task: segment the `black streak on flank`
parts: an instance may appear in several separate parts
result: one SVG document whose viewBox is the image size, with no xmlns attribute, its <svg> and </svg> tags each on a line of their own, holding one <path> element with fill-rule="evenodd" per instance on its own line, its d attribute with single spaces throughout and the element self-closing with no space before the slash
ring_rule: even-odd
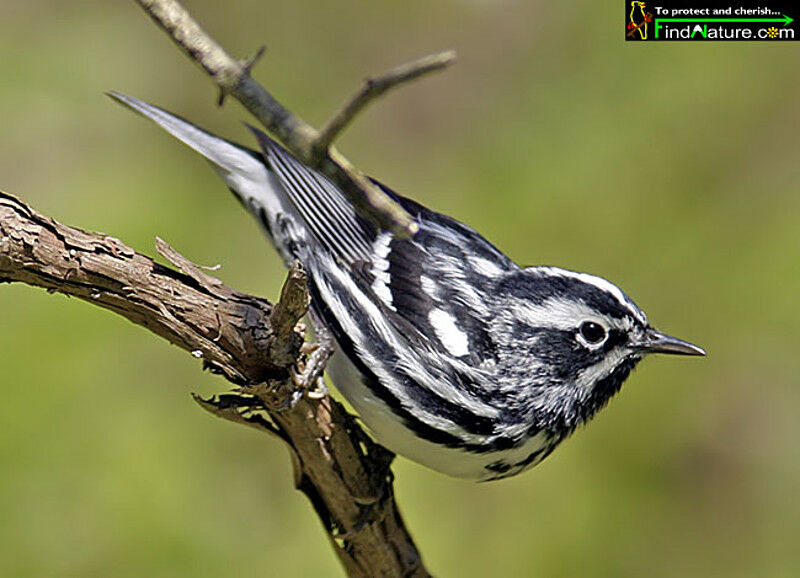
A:
<svg viewBox="0 0 800 578">
<path fill-rule="evenodd" d="M 511 464 L 504 460 L 499 460 L 484 466 L 484 469 L 496 475 L 490 477 L 485 481 L 491 481 L 506 478 L 521 472 L 531 465 L 544 459 L 553 451 L 558 444 L 552 443 L 531 453 L 521 461 Z"/>
<path fill-rule="evenodd" d="M 485 443 L 468 443 L 452 433 L 438 429 L 421 420 L 404 406 L 391 390 L 382 384 L 375 374 L 361 359 L 357 354 L 353 343 L 322 299 L 318 289 L 312 279 L 309 286 L 312 299 L 312 305 L 325 322 L 326 326 L 333 334 L 342 351 L 363 375 L 366 386 L 394 411 L 416 435 L 425 440 L 448 447 L 461 449 L 473 453 L 485 453 L 513 446 L 518 441 L 503 437 L 499 437 Z M 471 414 L 464 409 L 425 390 L 422 395 L 435 398 L 426 400 L 425 404 L 432 403 L 443 403 L 447 405 L 446 409 L 440 409 L 434 413 L 442 415 L 452 415 L 454 419 L 465 422 L 458 424 L 467 431 L 476 434 L 493 431 L 493 420 Z M 422 389 L 417 383 L 412 386 Z"/>
<path fill-rule="evenodd" d="M 483 468 L 490 472 L 502 474 L 507 472 L 511 469 L 511 465 L 507 462 L 500 460 L 499 461 L 493 462 Z"/>
<path fill-rule="evenodd" d="M 270 226 L 268 218 L 266 212 L 264 208 L 259 208 L 258 213 L 258 217 L 265 230 L 271 239 L 274 239 L 274 236 Z"/>
</svg>

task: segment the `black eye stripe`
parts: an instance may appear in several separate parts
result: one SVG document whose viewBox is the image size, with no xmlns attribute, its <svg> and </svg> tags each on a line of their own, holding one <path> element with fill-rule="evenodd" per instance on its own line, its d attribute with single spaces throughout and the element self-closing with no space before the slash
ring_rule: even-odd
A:
<svg viewBox="0 0 800 578">
<path fill-rule="evenodd" d="M 603 350 L 607 352 L 616 347 L 623 344 L 627 343 L 629 339 L 628 334 L 624 331 L 617 329 L 611 329 L 607 339 L 603 346 Z"/>
</svg>

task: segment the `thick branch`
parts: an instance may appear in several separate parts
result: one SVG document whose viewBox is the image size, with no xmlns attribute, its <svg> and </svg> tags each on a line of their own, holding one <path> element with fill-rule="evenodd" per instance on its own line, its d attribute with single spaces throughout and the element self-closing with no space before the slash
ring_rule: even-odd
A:
<svg viewBox="0 0 800 578">
<path fill-rule="evenodd" d="M 177 0 L 135 0 L 190 58 L 199 64 L 214 80 L 224 95 L 234 97 L 289 149 L 298 159 L 329 177 L 364 216 L 372 220 L 379 226 L 402 236 L 414 235 L 418 227 L 409 214 L 371 182 L 367 177 L 339 153 L 329 148 L 333 134 L 325 135 L 325 148 L 321 147 L 317 130 L 284 107 L 262 86 L 249 75 L 252 62 L 243 63 L 234 59 L 206 33 Z M 423 66 L 418 74 L 405 76 L 416 78 L 426 71 Z"/>
<path fill-rule="evenodd" d="M 158 250 L 181 271 L 164 267 L 113 238 L 68 227 L 39 214 L 19 200 L 0 191 L 0 282 L 21 282 L 79 298 L 119 314 L 204 360 L 204 364 L 241 386 L 233 392 L 198 402 L 215 414 L 278 435 L 290 444 L 294 458 L 297 487 L 308 496 L 326 529 L 331 543 L 350 576 L 428 576 L 396 507 L 388 465 L 391 455 L 373 443 L 341 406 L 326 395 L 307 395 L 296 387 L 297 376 L 315 372 L 320 361 L 302 355 L 297 323 L 309 305 L 304 273 L 298 265 L 293 268 L 276 307 L 262 299 L 238 292 L 206 273 L 159 240 Z"/>
<path fill-rule="evenodd" d="M 0 192 L 0 280 L 19 281 L 79 298 L 119 314 L 203 359 L 206 365 L 236 383 L 251 383 L 265 380 L 282 370 L 259 355 L 271 340 L 269 326 L 262 322 L 273 309 L 267 301 L 231 290 L 209 276 L 205 278 L 169 269 L 134 251 L 115 238 L 92 234 L 60 224 L 40 215 L 12 196 Z"/>
</svg>

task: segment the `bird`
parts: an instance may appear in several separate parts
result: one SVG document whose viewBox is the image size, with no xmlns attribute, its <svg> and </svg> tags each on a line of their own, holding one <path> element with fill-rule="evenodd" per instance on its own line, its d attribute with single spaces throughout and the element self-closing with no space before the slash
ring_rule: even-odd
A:
<svg viewBox="0 0 800 578">
<path fill-rule="evenodd" d="M 647 27 L 650 20 L 644 10 L 645 6 L 645 2 L 641 1 L 631 1 L 631 10 L 629 16 L 629 22 L 628 29 L 630 30 L 639 27 L 637 31 L 641 40 L 647 40 Z"/>
<path fill-rule="evenodd" d="M 308 273 L 312 317 L 330 335 L 337 352 L 328 363 L 327 374 L 338 391 L 346 398 L 378 443 L 395 453 L 449 476 L 487 482 L 513 476 L 542 462 L 565 439 L 607 404 L 642 358 L 653 353 L 703 356 L 704 349 L 656 330 L 641 309 L 619 287 L 601 277 L 551 266 L 521 267 L 472 228 L 398 194 L 376 180 L 371 181 L 412 216 L 419 230 L 406 239 L 367 221 L 327 177 L 304 165 L 265 133 L 249 126 L 260 148 L 252 149 L 212 134 L 174 114 L 124 94 L 112 92 L 108 96 L 150 120 L 203 156 L 244 207 L 254 216 L 287 266 L 299 260 Z"/>
</svg>

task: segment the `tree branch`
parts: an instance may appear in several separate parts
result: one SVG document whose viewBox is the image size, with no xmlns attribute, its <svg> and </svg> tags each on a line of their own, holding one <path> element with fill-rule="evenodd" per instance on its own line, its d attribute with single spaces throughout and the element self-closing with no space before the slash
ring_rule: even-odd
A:
<svg viewBox="0 0 800 578">
<path fill-rule="evenodd" d="M 277 305 L 231 289 L 187 260 L 159 239 L 157 249 L 181 271 L 160 265 L 114 238 L 69 227 L 39 214 L 14 196 L 0 192 L 0 282 L 19 282 L 72 296 L 122 315 L 203 360 L 204 366 L 223 375 L 238 386 L 234 391 L 208 399 L 194 398 L 206 409 L 219 416 L 281 437 L 292 449 L 296 486 L 309 497 L 327 532 L 333 548 L 350 576 L 428 576 L 395 504 L 389 465 L 392 455 L 369 439 L 342 406 L 326 395 L 311 395 L 296 386 L 298 375 L 318 375 L 320 358 L 304 354 L 298 323 L 308 307 L 307 279 L 299 264 L 292 268 Z"/>
<path fill-rule="evenodd" d="M 331 147 L 333 140 L 365 105 L 393 86 L 412 80 L 432 71 L 442 69 L 454 60 L 454 53 L 448 52 L 428 57 L 398 68 L 383 77 L 379 77 L 378 89 L 362 90 L 351 103 L 334 116 L 321 133 L 284 107 L 262 86 L 250 76 L 250 69 L 263 51 L 259 51 L 255 58 L 245 62 L 236 61 L 215 41 L 207 34 L 177 0 L 135 0 L 190 58 L 200 65 L 213 79 L 221 91 L 221 101 L 226 94 L 234 97 L 297 158 L 331 179 L 362 214 L 384 229 L 390 230 L 402 238 L 416 234 L 418 227 L 409 214 L 384 193 L 340 153 Z"/>
<path fill-rule="evenodd" d="M 315 155 L 322 156 L 327 152 L 334 141 L 339 135 L 367 105 L 393 88 L 416 79 L 426 74 L 440 70 L 455 62 L 456 56 L 455 52 L 451 50 L 423 57 L 415 61 L 401 65 L 380 76 L 367 78 L 359 91 L 348 99 L 340 108 L 326 123 L 320 131 L 314 143 Z"/>
<path fill-rule="evenodd" d="M 308 496 L 326 530 L 332 546 L 349 576 L 428 576 L 395 504 L 390 464 L 394 455 L 374 443 L 340 404 L 316 389 L 331 350 L 324 346 L 316 349 L 303 345 L 303 327 L 299 322 L 309 306 L 306 274 L 298 263 L 291 269 L 277 305 L 231 289 L 184 258 L 159 238 L 157 250 L 179 270 L 164 267 L 113 238 L 68 227 L 42 216 L 14 197 L 0 192 L 0 281 L 23 283 L 74 296 L 124 316 L 203 360 L 204 367 L 221 374 L 238 386 L 234 391 L 195 401 L 215 415 L 282 438 L 291 448 L 296 486 Z M 400 236 L 412 236 L 418 228 L 412 217 L 330 145 L 364 107 L 390 89 L 448 65 L 455 56 L 449 52 L 424 58 L 372 79 L 332 117 L 321 132 L 290 112 L 249 75 L 262 50 L 246 62 L 235 60 L 198 25 L 177 0 L 136 0 L 150 16 L 190 58 L 199 64 L 214 80 L 220 90 L 220 104 L 227 94 L 237 99 L 300 160 L 330 178 L 364 216 Z"/>
</svg>

